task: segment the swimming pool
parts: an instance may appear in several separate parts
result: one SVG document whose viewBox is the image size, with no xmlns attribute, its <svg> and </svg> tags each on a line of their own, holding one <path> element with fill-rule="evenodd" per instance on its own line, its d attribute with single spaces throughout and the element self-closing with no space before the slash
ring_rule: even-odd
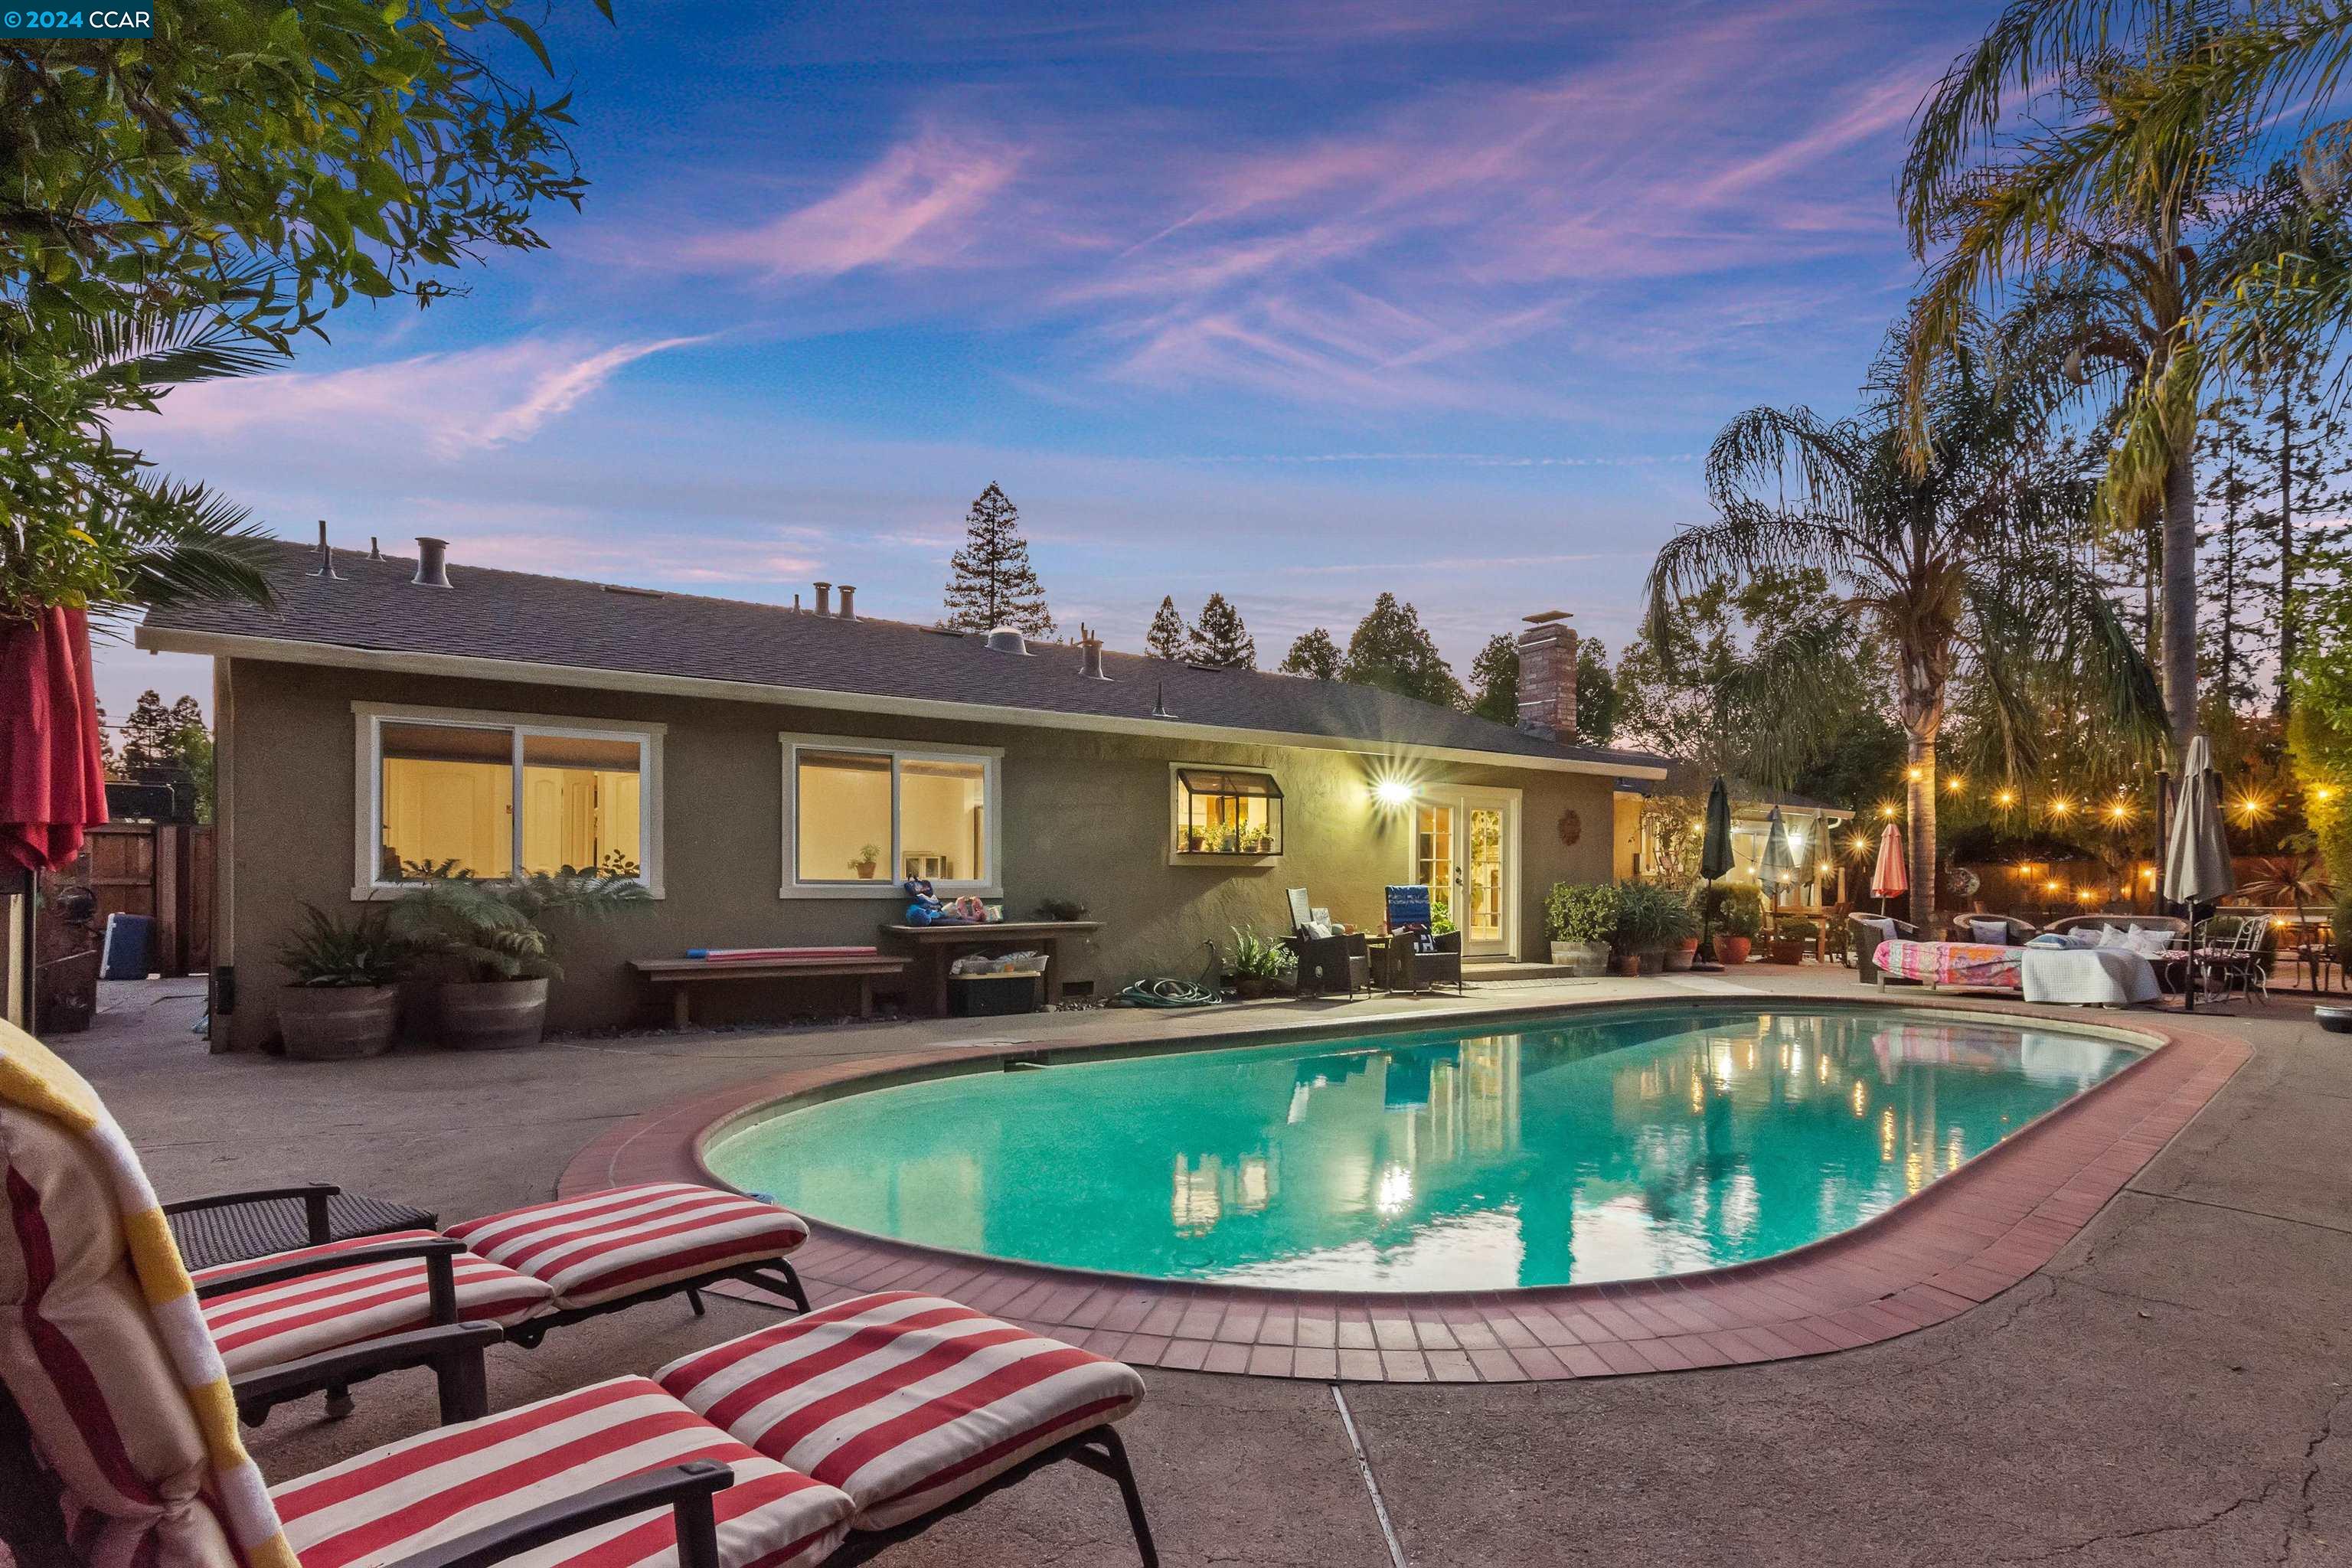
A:
<svg viewBox="0 0 2352 1568">
<path fill-rule="evenodd" d="M 1329 1290 L 1472 1290 L 1587 1283 L 1690 1272 L 1767 1258 L 1862 1224 L 2134 1061 L 2142 1052 L 2103 1036 L 2010 1019 L 1884 1007 L 1771 1009 L 1595 1009 L 1517 1025 L 1154 1055 L 939 1078 L 743 1118 L 717 1131 L 702 1156 L 721 1178 L 845 1228 L 965 1253 L 1158 1278 Z"/>
</svg>

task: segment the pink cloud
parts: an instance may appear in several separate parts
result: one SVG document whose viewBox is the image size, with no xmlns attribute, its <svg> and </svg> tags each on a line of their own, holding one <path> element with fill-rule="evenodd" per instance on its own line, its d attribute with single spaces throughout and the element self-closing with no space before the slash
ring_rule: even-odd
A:
<svg viewBox="0 0 2352 1568">
<path fill-rule="evenodd" d="M 1013 177 L 1023 159 L 1014 150 L 931 128 L 893 149 L 829 195 L 751 228 L 692 237 L 661 261 L 691 270 L 750 272 L 772 279 L 839 276 L 866 267 L 933 265 L 953 257 L 969 240 L 971 222 Z"/>
</svg>

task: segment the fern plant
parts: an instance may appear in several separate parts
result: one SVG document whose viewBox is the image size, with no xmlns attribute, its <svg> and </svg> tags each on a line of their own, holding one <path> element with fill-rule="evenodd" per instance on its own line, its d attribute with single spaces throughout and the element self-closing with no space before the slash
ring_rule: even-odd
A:
<svg viewBox="0 0 2352 1568">
<path fill-rule="evenodd" d="M 280 944 L 277 953 L 297 986 L 315 988 L 374 987 L 396 983 L 407 970 L 410 955 L 405 943 L 390 932 L 383 910 L 366 910 L 352 920 L 340 920 L 306 902 L 304 923 Z"/>
<path fill-rule="evenodd" d="M 564 867 L 553 873 L 533 872 L 510 879 L 485 880 L 462 872 L 432 876 L 392 906 L 393 926 L 417 949 L 462 963 L 471 979 L 481 981 L 562 978 L 562 970 L 550 953 L 550 935 L 540 922 L 551 913 L 601 918 L 650 902 L 650 893 L 635 879 Z"/>
</svg>

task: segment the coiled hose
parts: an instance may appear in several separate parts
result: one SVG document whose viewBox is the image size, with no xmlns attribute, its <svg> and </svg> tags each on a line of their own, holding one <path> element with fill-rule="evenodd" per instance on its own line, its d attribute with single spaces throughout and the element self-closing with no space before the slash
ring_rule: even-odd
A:
<svg viewBox="0 0 2352 1568">
<path fill-rule="evenodd" d="M 1108 1005 L 1166 1009 L 1203 1006 L 1218 1004 L 1222 999 L 1222 963 L 1214 942 L 1207 942 L 1207 965 L 1200 983 L 1163 976 L 1130 984 L 1112 997 Z"/>
</svg>

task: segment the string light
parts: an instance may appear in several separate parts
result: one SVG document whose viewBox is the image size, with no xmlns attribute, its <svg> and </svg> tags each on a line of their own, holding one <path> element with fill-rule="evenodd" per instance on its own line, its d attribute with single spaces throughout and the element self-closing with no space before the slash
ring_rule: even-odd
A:
<svg viewBox="0 0 2352 1568">
<path fill-rule="evenodd" d="M 2129 805 L 2123 801 L 2119 800 L 2110 804 L 2106 810 L 2106 814 L 2110 820 L 2119 824 L 2128 821 L 2132 814 Z"/>
<path fill-rule="evenodd" d="M 1999 792 L 1996 797 L 1997 803 L 2004 808 L 2013 806 L 2016 800 L 2015 793 L 2011 790 L 2005 789 Z"/>
<path fill-rule="evenodd" d="M 2314 799 L 2320 804 L 2325 804 L 2332 800 L 2335 791 L 2331 786 L 2322 784 L 2314 786 L 2312 793 Z"/>
<path fill-rule="evenodd" d="M 1947 787 L 1949 792 L 1956 795 L 1960 794 L 1964 787 L 1965 782 L 1963 776 L 1956 775 L 1947 780 Z"/>
<path fill-rule="evenodd" d="M 1894 820 L 1900 815 L 1900 808 L 1895 804 L 1889 803 L 1882 805 L 1881 810 L 1881 815 L 1884 819 L 1890 821 Z"/>
<path fill-rule="evenodd" d="M 2052 800 L 2049 808 L 2053 816 L 2063 817 L 2070 814 L 2072 809 L 2072 803 L 2063 797 Z"/>
<path fill-rule="evenodd" d="M 2248 793 L 2231 803 L 2230 809 L 2240 816 L 2242 822 L 2251 824 L 2268 813 L 2268 803 Z"/>
<path fill-rule="evenodd" d="M 1924 770 L 1918 766 L 1911 766 L 1906 769 L 1906 779 L 1912 783 L 1920 783 L 1924 775 Z"/>
</svg>

